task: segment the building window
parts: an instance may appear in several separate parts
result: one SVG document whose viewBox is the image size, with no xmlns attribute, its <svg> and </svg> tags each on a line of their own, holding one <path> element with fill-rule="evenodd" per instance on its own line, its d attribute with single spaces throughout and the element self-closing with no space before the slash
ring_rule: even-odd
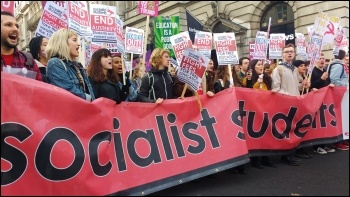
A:
<svg viewBox="0 0 350 197">
<path fill-rule="evenodd" d="M 271 16 L 271 21 L 270 34 L 273 33 L 283 33 L 287 36 L 292 34 L 293 39 L 286 39 L 286 45 L 290 43 L 295 44 L 295 39 L 294 32 L 295 34 L 294 23 L 294 13 L 291 6 L 286 3 L 282 2 L 276 2 L 267 7 L 267 9 L 263 12 L 262 19 L 260 23 L 260 31 L 264 31 L 266 32 L 268 28 L 269 19 Z M 287 37 L 291 38 L 291 36 Z"/>
<path fill-rule="evenodd" d="M 271 18 L 271 26 L 280 24 L 294 22 L 294 14 L 292 8 L 286 3 L 277 3 L 273 4 L 267 8 L 263 15 L 261 23 L 261 28 L 267 28 L 270 16 Z"/>
</svg>

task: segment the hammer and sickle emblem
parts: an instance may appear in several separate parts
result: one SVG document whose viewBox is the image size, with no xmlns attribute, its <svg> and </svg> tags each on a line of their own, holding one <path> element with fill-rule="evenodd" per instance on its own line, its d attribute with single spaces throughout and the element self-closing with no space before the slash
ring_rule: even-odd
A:
<svg viewBox="0 0 350 197">
<path fill-rule="evenodd" d="M 323 35 L 330 34 L 335 35 L 334 30 L 334 24 L 331 22 L 330 21 L 328 25 L 327 26 L 327 27 L 329 31 L 325 32 L 325 34 Z"/>
</svg>

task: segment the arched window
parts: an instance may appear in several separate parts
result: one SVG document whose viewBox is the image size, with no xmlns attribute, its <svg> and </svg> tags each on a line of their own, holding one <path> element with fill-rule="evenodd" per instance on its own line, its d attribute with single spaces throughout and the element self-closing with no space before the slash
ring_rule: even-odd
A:
<svg viewBox="0 0 350 197">
<path fill-rule="evenodd" d="M 220 21 L 216 23 L 213 29 L 213 33 L 217 33 L 230 32 L 232 31 L 232 29 L 225 25 L 223 25 L 221 21 Z"/>
<path fill-rule="evenodd" d="M 267 31 L 268 27 L 269 17 L 271 17 L 271 22 L 270 33 L 284 33 L 287 37 L 286 41 L 286 45 L 290 43 L 295 44 L 294 33 L 295 33 L 294 24 L 294 13 L 291 6 L 284 2 L 277 2 L 272 4 L 264 11 L 264 13 L 261 19 L 262 19 L 260 23 L 260 31 Z"/>
</svg>

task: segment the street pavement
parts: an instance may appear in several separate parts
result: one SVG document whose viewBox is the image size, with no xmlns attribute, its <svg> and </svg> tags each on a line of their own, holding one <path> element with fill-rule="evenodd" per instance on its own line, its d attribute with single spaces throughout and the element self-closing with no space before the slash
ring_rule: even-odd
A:
<svg viewBox="0 0 350 197">
<path fill-rule="evenodd" d="M 279 162 L 280 156 L 274 156 L 270 158 L 279 166 L 276 168 L 266 167 L 259 169 L 252 167 L 250 163 L 245 164 L 248 174 L 235 174 L 226 170 L 215 174 L 213 177 L 205 177 L 160 191 L 150 194 L 153 196 L 349 196 L 349 151 L 336 150 L 336 152 L 322 155 L 312 152 L 311 147 L 305 148 L 312 158 L 308 159 L 300 159 L 303 163 L 299 166 L 290 166 Z"/>
</svg>

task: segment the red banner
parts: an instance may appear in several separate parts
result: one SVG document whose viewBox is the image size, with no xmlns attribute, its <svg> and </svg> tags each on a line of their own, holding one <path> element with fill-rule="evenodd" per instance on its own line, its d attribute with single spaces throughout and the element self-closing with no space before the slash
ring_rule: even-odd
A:
<svg viewBox="0 0 350 197">
<path fill-rule="evenodd" d="M 116 105 L 114 101 L 104 98 L 100 98 L 90 103 L 60 88 L 33 80 L 1 72 L 1 148 L 1 191 L 2 195 L 144 195 L 249 162 L 248 149 L 254 156 L 266 151 L 291 151 L 298 146 L 312 142 L 317 144 L 324 140 L 337 141 L 341 133 L 341 124 L 340 99 L 344 96 L 345 88 L 338 87 L 331 89 L 327 88 L 299 97 L 294 97 L 271 92 L 240 88 L 232 88 L 221 92 L 210 98 L 205 95 L 199 96 L 204 109 L 200 114 L 196 98 L 165 100 L 162 104 L 127 102 Z M 315 115 L 319 108 L 319 117 Z M 312 123 L 315 120 L 315 129 Z"/>
</svg>

